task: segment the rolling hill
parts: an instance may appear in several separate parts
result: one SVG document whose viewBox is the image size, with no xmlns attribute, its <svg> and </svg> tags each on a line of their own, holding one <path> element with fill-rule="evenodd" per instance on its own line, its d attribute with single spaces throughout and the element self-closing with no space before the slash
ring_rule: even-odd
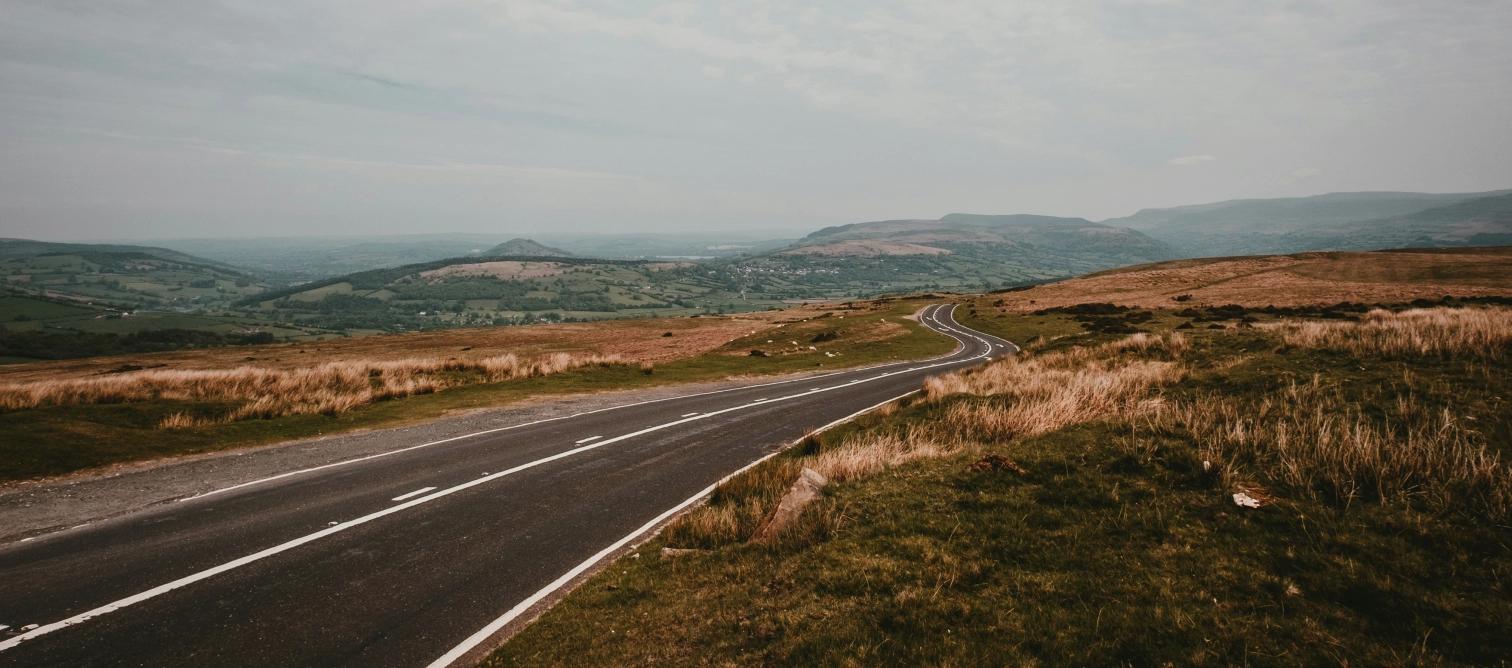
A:
<svg viewBox="0 0 1512 668">
<path fill-rule="evenodd" d="M 818 295 L 832 296 L 927 289 L 983 289 L 1068 276 L 1111 267 L 1174 257 L 1172 248 L 1135 230 L 1094 223 L 1085 219 L 1027 215 L 984 215 L 955 213 L 936 220 L 896 220 L 851 224 L 820 229 L 787 247 L 740 263 L 743 270 L 752 275 L 784 276 Z"/>
<path fill-rule="evenodd" d="M 1297 232 L 1286 236 L 1300 246 L 1312 249 L 1340 249 L 1475 246 L 1512 244 L 1512 193 L 1464 201 L 1402 215 L 1344 223 L 1306 232 Z"/>
<path fill-rule="evenodd" d="M 1403 303 L 1421 299 L 1438 300 L 1446 296 L 1458 298 L 1512 298 L 1512 246 L 1443 249 L 1411 249 L 1362 252 L 1309 252 L 1296 254 L 1228 257 L 1176 260 L 1115 269 L 982 298 L 999 308 L 1022 312 L 1092 303 L 1104 303 L 1143 308 L 1181 308 L 1237 304 L 1244 307 L 1328 305 L 1344 301 L 1371 303 Z"/>
<path fill-rule="evenodd" d="M 4 276 L 6 290 L 15 293 L 101 305 L 119 309 L 166 308 L 197 310 L 222 306 L 262 291 L 265 287 L 254 277 L 230 265 L 159 247 L 109 244 L 79 244 L 6 239 L 0 241 L 0 275 Z"/>
<path fill-rule="evenodd" d="M 506 257 L 511 256 L 534 257 L 570 257 L 574 255 L 567 251 L 541 244 L 533 240 L 524 238 L 515 238 L 497 245 L 481 255 L 492 257 Z"/>
<path fill-rule="evenodd" d="M 1437 245 L 1444 231 L 1467 221 L 1463 216 L 1477 216 L 1484 204 L 1456 210 L 1455 206 L 1512 194 L 1507 190 L 1476 193 L 1357 192 L 1324 194 L 1310 197 L 1236 200 L 1168 208 L 1144 209 L 1131 216 L 1106 220 L 1104 224 L 1131 227 L 1172 245 L 1184 256 L 1210 256 L 1319 250 L 1400 247 L 1406 245 Z M 1439 209 L 1435 216 L 1408 221 L 1413 215 Z M 1464 245 L 1461 240 L 1448 245 Z"/>
<path fill-rule="evenodd" d="M 454 258 L 354 273 L 258 295 L 242 302 L 266 316 L 346 330 L 397 331 L 431 327 L 691 314 L 759 310 L 780 304 L 777 300 L 742 290 L 750 284 L 728 266 L 682 262 L 594 259 L 548 256 L 495 256 Z"/>
</svg>

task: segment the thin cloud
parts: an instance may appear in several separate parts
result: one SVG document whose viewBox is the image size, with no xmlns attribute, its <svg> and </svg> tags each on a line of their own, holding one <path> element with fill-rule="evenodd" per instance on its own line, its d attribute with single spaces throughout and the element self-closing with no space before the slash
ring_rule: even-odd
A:
<svg viewBox="0 0 1512 668">
<path fill-rule="evenodd" d="M 1214 161 L 1216 157 L 1209 154 L 1196 154 L 1176 157 L 1168 160 L 1168 164 L 1175 166 L 1192 166 Z"/>
</svg>

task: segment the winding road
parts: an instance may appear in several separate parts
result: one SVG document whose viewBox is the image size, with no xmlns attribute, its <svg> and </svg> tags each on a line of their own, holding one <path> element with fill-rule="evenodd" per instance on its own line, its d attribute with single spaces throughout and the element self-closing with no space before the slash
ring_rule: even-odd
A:
<svg viewBox="0 0 1512 668">
<path fill-rule="evenodd" d="M 27 541 L 0 545 L 0 666 L 443 666 L 474 661 L 566 588 L 711 491 L 719 481 L 775 453 L 810 430 L 831 425 L 918 390 L 924 378 L 1017 351 L 1012 343 L 959 326 L 951 306 L 931 305 L 919 313 L 922 324 L 960 343 L 954 353 L 932 360 L 898 363 L 624 405 L 409 446 L 359 459 L 281 474 Z"/>
</svg>

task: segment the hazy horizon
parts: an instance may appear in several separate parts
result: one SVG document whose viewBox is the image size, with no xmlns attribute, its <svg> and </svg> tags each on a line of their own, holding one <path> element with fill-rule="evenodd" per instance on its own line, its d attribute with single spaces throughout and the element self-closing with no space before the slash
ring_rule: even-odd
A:
<svg viewBox="0 0 1512 668">
<path fill-rule="evenodd" d="M 1145 208 L 1346 191 L 1475 192 L 1512 186 L 1512 136 L 1504 117 L 1512 102 L 1512 12 L 1505 1 L 1424 5 L 1354 1 L 1309 8 L 1156 1 L 1113 4 L 897 2 L 816 8 L 789 2 L 710 8 L 684 2 L 645 7 L 529 0 L 486 3 L 150 2 L 95 6 L 25 0 L 0 0 L 0 236 L 60 240 L 138 240 L 471 234 L 541 237 L 637 233 L 801 235 L 827 225 L 961 213 L 1037 213 L 1103 220 Z"/>
</svg>

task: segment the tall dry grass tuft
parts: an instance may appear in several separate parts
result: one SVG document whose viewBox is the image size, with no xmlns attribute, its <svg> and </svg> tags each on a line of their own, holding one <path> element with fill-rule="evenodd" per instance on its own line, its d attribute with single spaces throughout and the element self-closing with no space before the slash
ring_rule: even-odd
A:
<svg viewBox="0 0 1512 668">
<path fill-rule="evenodd" d="M 164 417 L 158 424 L 158 429 L 182 429 L 196 427 L 206 424 L 206 422 L 183 412 L 177 412 Z"/>
<path fill-rule="evenodd" d="M 1023 356 L 1008 358 L 973 372 L 949 374 L 925 381 L 925 396 L 931 401 L 954 395 L 994 396 L 993 402 L 959 402 L 946 409 L 945 420 L 951 430 L 967 439 L 997 440 L 1038 435 L 1078 423 L 1099 420 L 1129 420 L 1158 412 L 1163 404 L 1152 390 L 1182 380 L 1186 371 L 1175 362 L 1117 357 L 1120 352 L 1158 350 L 1177 356 L 1187 347 L 1186 339 L 1178 334 L 1166 337 L 1137 334 L 1120 341 L 1033 357 Z"/>
<path fill-rule="evenodd" d="M 1213 463 L 1227 489 L 1238 488 L 1258 477 L 1298 492 L 1346 502 L 1423 503 L 1438 510 L 1455 509 L 1478 511 L 1500 519 L 1512 515 L 1512 472 L 1478 432 L 1463 425 L 1448 410 L 1428 411 L 1409 398 L 1400 398 L 1383 421 L 1363 414 L 1360 408 L 1315 381 L 1294 385 L 1256 401 L 1235 401 L 1214 397 L 1201 402 L 1183 403 L 1163 412 L 1156 425 L 1188 431 L 1198 444 L 1200 457 Z"/>
<path fill-rule="evenodd" d="M 338 414 L 376 401 L 429 393 L 460 385 L 543 376 L 582 367 L 623 363 L 616 356 L 555 354 L 526 360 L 512 354 L 475 359 L 412 358 L 391 360 L 333 362 L 312 367 L 283 370 L 247 366 L 226 370 L 151 370 L 92 378 L 0 385 L 0 408 L 12 410 L 41 407 L 136 402 L 159 400 L 228 403 L 238 404 L 223 419 L 228 421 L 298 414 Z M 171 417 L 164 420 L 164 429 L 193 426 Z"/>
<path fill-rule="evenodd" d="M 912 427 L 904 435 L 884 434 L 871 434 L 854 436 L 815 456 L 810 466 L 833 482 L 841 482 L 867 477 L 883 470 L 915 460 L 942 457 L 972 447 L 962 441 L 948 441 L 940 439 L 930 430 Z"/>
<path fill-rule="evenodd" d="M 1259 326 L 1279 333 L 1287 345 L 1306 348 L 1321 348 L 1345 351 L 1358 355 L 1417 355 L 1470 356 L 1501 358 L 1512 348 L 1512 309 L 1498 308 L 1446 308 L 1414 309 L 1395 313 L 1379 309 L 1368 312 L 1360 322 L 1283 321 Z"/>
<path fill-rule="evenodd" d="M 781 496 L 797 477 L 803 465 L 798 459 L 774 458 L 726 482 L 717 488 L 705 504 L 693 508 L 671 523 L 663 532 L 669 544 L 681 547 L 708 548 L 743 542 L 749 539 L 763 520 L 779 503 Z"/>
</svg>

